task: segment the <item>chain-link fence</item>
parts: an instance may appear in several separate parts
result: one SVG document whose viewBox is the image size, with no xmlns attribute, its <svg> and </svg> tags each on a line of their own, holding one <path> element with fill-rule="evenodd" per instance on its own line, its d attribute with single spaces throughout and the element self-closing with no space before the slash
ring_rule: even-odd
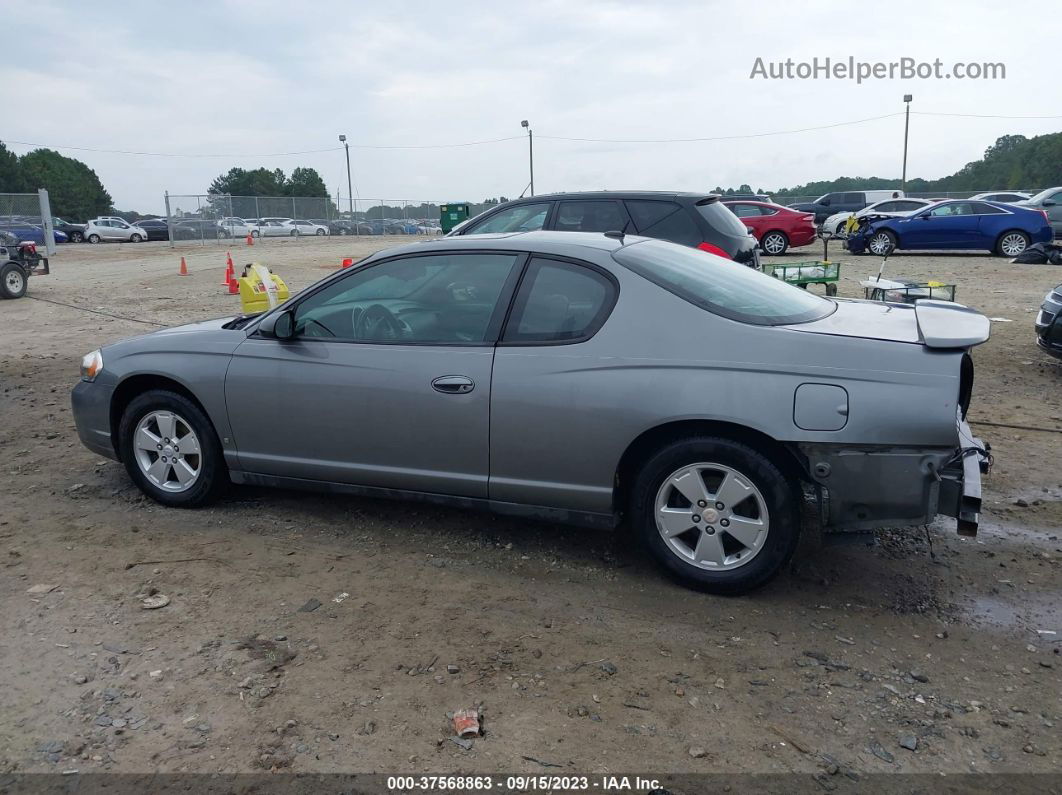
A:
<svg viewBox="0 0 1062 795">
<path fill-rule="evenodd" d="M 52 219 L 47 190 L 40 189 L 37 193 L 0 193 L 0 231 L 4 232 L 20 241 L 30 241 L 44 245 L 49 256 L 55 255 L 57 242 L 66 242 L 68 236 L 60 230 L 55 229 L 56 219 Z"/>
<path fill-rule="evenodd" d="M 966 199 L 979 194 L 988 193 L 1027 194 L 1032 197 L 1044 189 L 1039 188 L 1029 189 L 992 189 L 961 191 L 953 191 L 905 192 L 905 196 L 913 198 L 928 199 Z M 813 203 L 823 194 L 802 196 L 772 195 L 772 201 L 787 206 L 799 203 Z M 834 191 L 831 193 L 864 192 L 853 190 L 851 191 Z"/>
<path fill-rule="evenodd" d="M 167 236 L 171 243 L 188 242 L 227 244 L 250 237 L 256 241 L 316 239 L 334 235 L 440 235 L 440 205 L 445 201 L 399 199 L 351 199 L 344 197 L 234 196 L 225 194 L 185 195 L 165 193 L 166 230 L 159 229 L 159 236 Z M 472 216 L 493 205 L 469 203 Z"/>
</svg>

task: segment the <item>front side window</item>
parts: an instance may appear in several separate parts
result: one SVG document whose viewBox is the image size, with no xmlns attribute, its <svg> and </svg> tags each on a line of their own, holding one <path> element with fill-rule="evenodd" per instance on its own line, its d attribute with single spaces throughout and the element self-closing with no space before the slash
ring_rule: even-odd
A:
<svg viewBox="0 0 1062 795">
<path fill-rule="evenodd" d="M 752 269 L 700 251 L 674 246 L 658 241 L 643 241 L 623 247 L 613 253 L 613 258 L 623 266 L 681 298 L 712 313 L 734 320 L 759 325 L 779 325 L 808 322 L 830 315 L 837 306 L 833 302 Z"/>
<path fill-rule="evenodd" d="M 627 226 L 627 219 L 618 202 L 611 200 L 599 201 L 561 201 L 554 229 L 561 231 L 575 231 L 592 232 L 621 231 Z"/>
<path fill-rule="evenodd" d="M 307 338 L 332 338 L 356 342 L 422 344 L 478 344 L 486 341 L 500 295 L 518 257 L 514 254 L 486 253 L 455 253 L 401 258 L 359 268 L 331 283 L 298 304 L 295 311 L 295 336 Z"/>
<path fill-rule="evenodd" d="M 929 211 L 929 215 L 936 217 L 949 217 L 973 214 L 971 204 L 967 202 L 955 202 L 940 205 Z"/>
<path fill-rule="evenodd" d="M 593 269 L 566 262 L 537 258 L 531 261 L 521 284 L 503 340 L 507 343 L 536 342 L 568 342 L 579 341 L 592 336 L 604 321 L 615 302 L 616 288 L 607 277 Z"/>
<path fill-rule="evenodd" d="M 490 234 L 522 232 L 538 230 L 543 227 L 550 205 L 549 203 L 529 203 L 501 210 L 469 230 L 466 234 Z"/>
</svg>

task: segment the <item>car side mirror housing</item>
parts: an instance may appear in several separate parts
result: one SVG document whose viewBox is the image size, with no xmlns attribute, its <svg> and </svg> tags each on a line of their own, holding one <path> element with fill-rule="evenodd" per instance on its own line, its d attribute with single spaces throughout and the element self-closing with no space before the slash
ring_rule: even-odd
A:
<svg viewBox="0 0 1062 795">
<path fill-rule="evenodd" d="M 281 340 L 291 340 L 294 336 L 294 314 L 290 309 L 270 314 L 258 325 L 258 332 L 264 336 Z"/>
<path fill-rule="evenodd" d="M 1051 199 L 1047 199 L 1042 202 L 1042 206 L 1047 207 L 1056 206 L 1057 202 Z"/>
</svg>

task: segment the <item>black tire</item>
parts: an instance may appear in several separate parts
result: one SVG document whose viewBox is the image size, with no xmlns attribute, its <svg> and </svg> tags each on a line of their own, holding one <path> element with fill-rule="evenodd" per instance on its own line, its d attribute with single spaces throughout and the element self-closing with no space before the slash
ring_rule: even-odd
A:
<svg viewBox="0 0 1062 795">
<path fill-rule="evenodd" d="M 130 242 L 133 243 L 139 243 L 143 241 L 143 237 L 140 235 L 135 233 L 131 235 Z"/>
<path fill-rule="evenodd" d="M 299 234 L 298 230 L 293 230 L 289 233 L 291 237 L 297 237 Z"/>
<path fill-rule="evenodd" d="M 257 230 L 252 230 L 250 234 L 252 238 L 256 238 L 260 237 L 260 232 Z"/>
<path fill-rule="evenodd" d="M 339 234 L 344 236 L 349 235 L 351 234 L 350 230 L 349 230 L 345 228 L 341 228 Z"/>
<path fill-rule="evenodd" d="M 316 236 L 324 236 L 326 233 L 326 231 L 322 229 L 317 229 L 315 233 Z"/>
<path fill-rule="evenodd" d="M 15 299 L 23 297 L 26 293 L 28 284 L 27 274 L 24 268 L 16 262 L 9 261 L 0 266 L 0 297 L 7 299 Z"/>
<path fill-rule="evenodd" d="M 896 235 L 890 230 L 886 229 L 882 229 L 875 232 L 866 243 L 866 249 L 876 256 L 883 256 L 891 253 L 896 249 L 897 243 Z M 879 251 L 873 251 L 874 240 L 879 240 L 882 247 Z"/>
<path fill-rule="evenodd" d="M 695 590 L 722 595 L 740 595 L 763 585 L 778 573 L 795 551 L 800 531 L 800 488 L 788 478 L 765 456 L 747 445 L 722 437 L 694 437 L 674 442 L 662 448 L 648 459 L 636 477 L 631 496 L 630 510 L 633 529 L 665 571 L 680 583 Z M 758 552 L 747 562 L 729 570 L 709 571 L 684 560 L 665 543 L 656 525 L 656 497 L 665 480 L 682 468 L 697 463 L 710 463 L 729 467 L 753 484 L 763 497 L 769 519 L 767 534 Z"/>
<path fill-rule="evenodd" d="M 84 238 L 83 233 L 75 231 L 70 234 L 70 241 L 75 243 L 79 243 L 83 242 Z"/>
<path fill-rule="evenodd" d="M 994 251 L 998 256 L 1009 257 L 1016 257 L 1022 253 L 1027 249 L 1031 242 L 1029 235 L 1020 230 L 1008 230 L 1000 235 L 996 242 Z M 1010 239 L 1019 239 L 1023 241 L 1019 250 L 1011 248 L 1010 252 L 1004 251 L 1004 242 Z"/>
<path fill-rule="evenodd" d="M 150 390 L 134 398 L 125 409 L 119 424 L 119 451 L 129 476 L 142 492 L 161 504 L 172 507 L 195 508 L 208 504 L 219 496 L 229 484 L 228 472 L 217 435 L 210 420 L 197 405 L 183 395 L 165 390 Z M 134 433 L 141 420 L 150 413 L 158 410 L 172 411 L 188 423 L 200 441 L 201 453 L 200 472 L 194 484 L 186 491 L 176 493 L 163 490 L 148 480 L 137 463 L 133 446 Z"/>
<path fill-rule="evenodd" d="M 838 291 L 838 287 L 836 283 L 826 283 L 825 289 L 826 295 L 832 297 L 836 296 Z"/>
<path fill-rule="evenodd" d="M 93 244 L 97 244 L 101 242 L 101 239 L 99 235 L 95 233 L 88 236 L 88 242 Z"/>
<path fill-rule="evenodd" d="M 789 246 L 790 242 L 788 237 L 785 233 L 778 230 L 772 230 L 765 234 L 760 242 L 761 247 L 765 254 L 781 256 L 786 252 Z M 768 246 L 776 250 L 768 250 Z"/>
</svg>

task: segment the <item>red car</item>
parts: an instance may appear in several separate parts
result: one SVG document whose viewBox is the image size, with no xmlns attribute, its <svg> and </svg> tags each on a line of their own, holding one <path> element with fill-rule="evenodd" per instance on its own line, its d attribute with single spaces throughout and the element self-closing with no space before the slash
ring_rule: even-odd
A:
<svg viewBox="0 0 1062 795">
<path fill-rule="evenodd" d="M 808 245 L 816 238 L 816 229 L 813 214 L 793 210 L 773 203 L 752 201 L 727 201 L 722 201 L 753 233 L 765 253 L 771 255 L 782 255 L 790 246 L 797 247 Z"/>
</svg>

